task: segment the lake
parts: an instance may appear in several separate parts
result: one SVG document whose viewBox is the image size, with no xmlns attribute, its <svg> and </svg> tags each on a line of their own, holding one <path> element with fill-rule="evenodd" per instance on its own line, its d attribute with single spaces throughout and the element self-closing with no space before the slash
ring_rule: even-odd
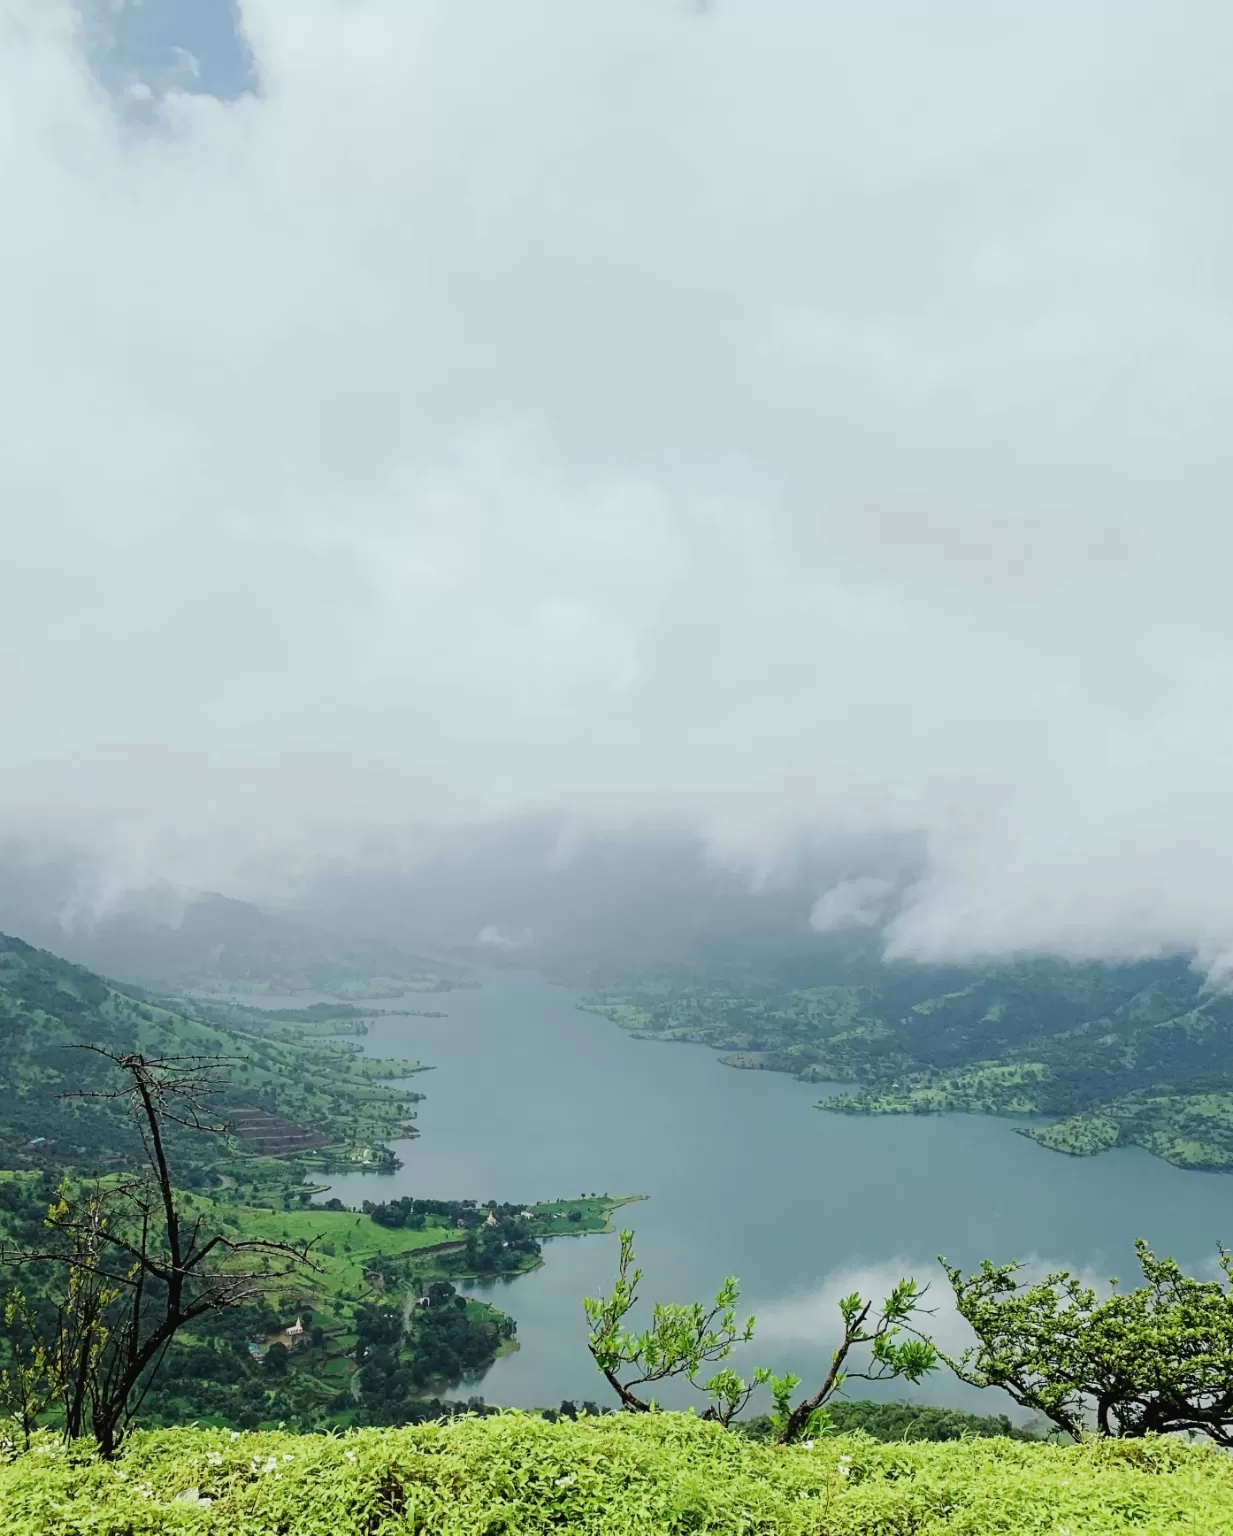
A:
<svg viewBox="0 0 1233 1536">
<path fill-rule="evenodd" d="M 986 1257 L 1132 1279 L 1136 1235 L 1195 1270 L 1210 1271 L 1219 1240 L 1233 1241 L 1233 1179 L 1175 1169 L 1135 1148 L 1077 1160 L 1052 1153 L 1013 1133 L 1013 1121 L 976 1116 L 858 1118 L 828 1115 L 812 1107 L 825 1090 L 778 1074 L 726 1069 L 706 1047 L 637 1041 L 609 1021 L 576 1009 L 578 994 L 525 973 L 487 975 L 481 989 L 381 1001 L 373 1006 L 442 1009 L 448 1018 L 378 1018 L 363 1044 L 371 1055 L 415 1057 L 436 1069 L 417 1078 L 420 1138 L 395 1144 L 405 1164 L 395 1175 L 334 1175 L 330 1191 L 349 1205 L 401 1195 L 523 1202 L 595 1192 L 649 1196 L 617 1213 L 617 1222 L 634 1228 L 646 1299 L 706 1299 L 726 1273 L 740 1276 L 744 1304 L 759 1317 L 757 1340 L 739 1361 L 819 1377 L 834 1341 L 834 1298 L 854 1288 L 883 1285 L 906 1272 L 934 1282 L 934 1301 L 944 1301 L 938 1254 L 969 1267 Z M 548 1240 L 544 1268 L 512 1281 L 464 1288 L 487 1296 L 517 1319 L 520 1349 L 458 1392 L 513 1406 L 554 1406 L 564 1398 L 609 1400 L 586 1350 L 581 1298 L 608 1290 L 618 1254 L 614 1235 Z M 1015 1414 L 1007 1399 L 969 1389 L 941 1371 L 918 1390 L 895 1383 L 891 1396 Z M 964 1342 L 962 1325 L 941 1305 L 931 1330 L 949 1349 Z M 851 1396 L 874 1395 L 854 1381 Z"/>
</svg>

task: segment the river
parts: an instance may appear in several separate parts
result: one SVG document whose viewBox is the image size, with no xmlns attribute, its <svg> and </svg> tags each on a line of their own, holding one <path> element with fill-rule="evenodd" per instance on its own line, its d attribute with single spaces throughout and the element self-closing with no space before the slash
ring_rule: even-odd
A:
<svg viewBox="0 0 1233 1536">
<path fill-rule="evenodd" d="M 578 994 L 526 973 L 490 974 L 481 989 L 379 1002 L 378 1007 L 441 1008 L 448 1018 L 379 1018 L 363 1043 L 370 1055 L 414 1057 L 436 1069 L 420 1077 L 419 1137 L 395 1146 L 405 1165 L 392 1176 L 334 1175 L 330 1191 L 350 1205 L 400 1195 L 523 1201 L 598 1192 L 649 1196 L 617 1214 L 633 1230 L 647 1299 L 705 1298 L 729 1272 L 741 1277 L 744 1304 L 759 1317 L 756 1343 L 741 1357 L 812 1379 L 824 1369 L 836 1295 L 910 1274 L 933 1281 L 933 1300 L 944 1303 L 946 1286 L 936 1255 L 973 1267 L 984 1256 L 1131 1279 L 1134 1237 L 1142 1235 L 1195 1270 L 1210 1270 L 1219 1240 L 1233 1241 L 1233 1179 L 1178 1170 L 1135 1148 L 1079 1160 L 1057 1155 L 1013 1133 L 1011 1121 L 981 1116 L 873 1117 L 830 1116 L 812 1107 L 823 1090 L 779 1074 L 728 1069 L 705 1047 L 639 1041 L 576 1006 Z M 581 1298 L 608 1289 L 617 1257 L 615 1235 L 547 1241 L 541 1270 L 491 1287 L 467 1286 L 515 1315 L 521 1349 L 495 1363 L 480 1382 L 459 1390 L 512 1406 L 550 1406 L 565 1398 L 605 1401 L 606 1388 L 587 1355 Z M 891 1395 L 993 1412 L 1014 1411 L 1006 1398 L 973 1391 L 941 1371 L 918 1389 L 896 1384 Z M 931 1328 L 948 1348 L 963 1342 L 963 1329 L 942 1304 Z M 872 1395 L 852 1382 L 852 1396 Z"/>
</svg>

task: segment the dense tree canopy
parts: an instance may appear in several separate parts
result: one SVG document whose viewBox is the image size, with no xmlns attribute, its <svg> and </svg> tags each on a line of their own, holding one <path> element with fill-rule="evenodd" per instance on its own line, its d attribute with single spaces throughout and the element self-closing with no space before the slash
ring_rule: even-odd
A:
<svg viewBox="0 0 1233 1536">
<path fill-rule="evenodd" d="M 1150 1433 L 1196 1432 L 1233 1446 L 1233 1258 L 1221 1255 L 1222 1278 L 1204 1281 L 1187 1276 L 1172 1258 L 1158 1258 L 1141 1239 L 1135 1247 L 1144 1284 L 1126 1292 L 1113 1284 L 1106 1298 L 1064 1271 L 1031 1285 L 1020 1278 L 1018 1264 L 995 1265 L 986 1260 L 972 1276 L 946 1265 L 959 1311 L 977 1335 L 977 1345 L 951 1364 L 962 1379 L 980 1387 L 999 1387 L 1017 1402 L 1040 1413 L 1077 1439 L 1089 1426 L 1106 1435 L 1137 1438 Z"/>
</svg>

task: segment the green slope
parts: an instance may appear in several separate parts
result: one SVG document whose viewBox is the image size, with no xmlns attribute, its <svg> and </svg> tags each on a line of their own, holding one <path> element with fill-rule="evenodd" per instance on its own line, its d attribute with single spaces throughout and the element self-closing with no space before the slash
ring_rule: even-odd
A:
<svg viewBox="0 0 1233 1536">
<path fill-rule="evenodd" d="M 170 1005 L 108 982 L 81 967 L 0 934 L 0 1070 L 10 1098 L 0 1122 L 0 1168 L 92 1168 L 121 1162 L 136 1152 L 128 1116 L 113 1103 L 62 1098 L 63 1093 L 95 1090 L 115 1084 L 113 1070 L 99 1056 L 74 1048 L 87 1043 L 114 1051 L 137 1050 L 160 1056 L 199 1053 L 227 1058 L 229 1087 L 218 1103 L 224 1117 L 243 1106 L 310 1132 L 314 1141 L 335 1146 L 337 1156 L 358 1156 L 408 1128 L 415 1095 L 384 1080 L 414 1073 L 417 1064 L 380 1062 L 330 1042 L 272 1038 L 255 1017 L 250 1027 L 222 1027 L 203 1016 L 191 1016 L 193 1003 Z"/>
</svg>

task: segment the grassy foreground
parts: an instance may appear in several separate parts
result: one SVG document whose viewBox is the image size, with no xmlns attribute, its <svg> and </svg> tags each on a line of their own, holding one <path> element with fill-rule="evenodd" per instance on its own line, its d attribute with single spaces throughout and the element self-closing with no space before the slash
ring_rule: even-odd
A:
<svg viewBox="0 0 1233 1536">
<path fill-rule="evenodd" d="M 807 1533 L 823 1536 L 1102 1536 L 1114 1532 L 1224 1536 L 1233 1532 L 1233 1459 L 1213 1450 L 1170 1442 L 1108 1442 L 1072 1447 L 984 1439 L 940 1444 L 885 1445 L 860 1436 L 835 1437 L 789 1451 L 760 1445 L 685 1415 L 617 1416 L 552 1423 L 511 1412 L 500 1416 L 335 1437 L 181 1429 L 139 1434 L 113 1465 L 68 1452 L 50 1438 L 0 1467 L 0 1529 L 8 1536 L 140 1536 L 167 1532 L 217 1536 L 392 1536 L 396 1533 L 438 1533 L 442 1536 L 520 1536 L 543 1532 L 651 1536 L 655 1533 Z"/>
</svg>

